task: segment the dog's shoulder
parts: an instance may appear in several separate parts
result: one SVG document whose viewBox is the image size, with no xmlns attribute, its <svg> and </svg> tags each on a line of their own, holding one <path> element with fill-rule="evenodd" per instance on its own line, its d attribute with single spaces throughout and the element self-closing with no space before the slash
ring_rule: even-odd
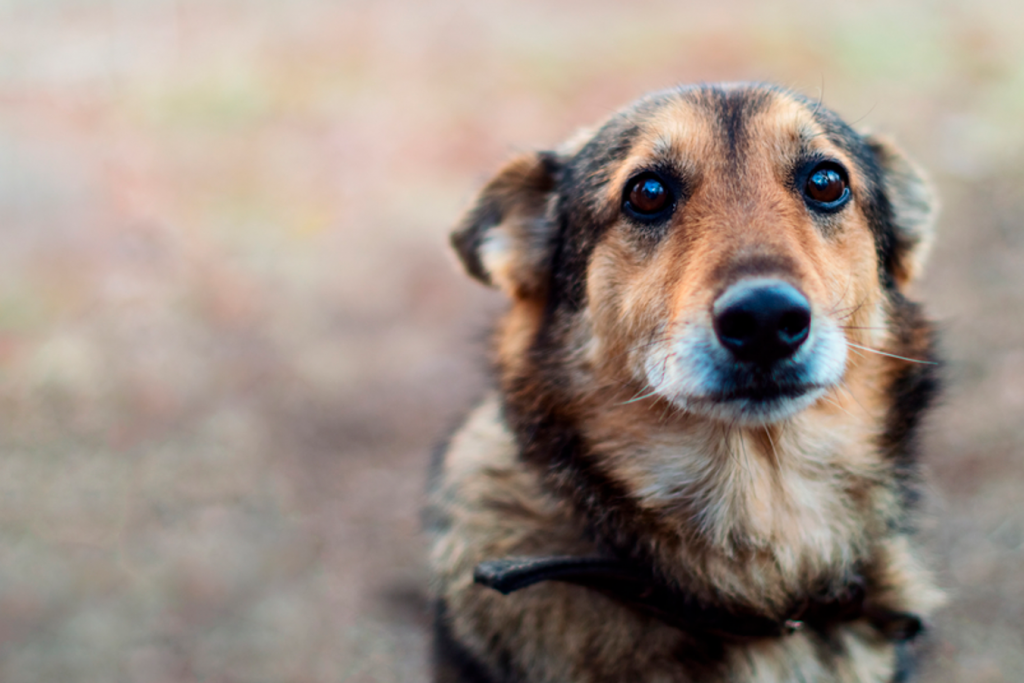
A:
<svg viewBox="0 0 1024 683">
<path fill-rule="evenodd" d="M 683 646 L 683 634 L 580 586 L 548 582 L 505 596 L 473 582 L 473 571 L 480 562 L 496 558 L 545 555 L 593 555 L 596 551 L 569 505 L 545 489 L 538 472 L 519 458 L 516 442 L 507 425 L 497 396 L 488 396 L 470 414 L 462 426 L 453 434 L 435 468 L 428 497 L 428 509 L 435 606 L 435 674 L 437 681 L 491 683 L 520 680 L 556 681 L 585 680 L 595 671 L 622 671 L 623 680 L 644 680 L 642 670 L 660 652 L 662 658 Z"/>
<path fill-rule="evenodd" d="M 468 570 L 484 559 L 520 554 L 543 553 L 566 553 L 580 550 L 579 530 L 568 505 L 544 489 L 537 473 L 520 460 L 515 438 L 507 426 L 498 396 L 490 394 L 475 408 L 448 442 L 435 466 L 428 498 L 428 513 L 434 521 L 429 531 L 434 545 L 434 566 L 445 568 L 450 575 Z"/>
</svg>

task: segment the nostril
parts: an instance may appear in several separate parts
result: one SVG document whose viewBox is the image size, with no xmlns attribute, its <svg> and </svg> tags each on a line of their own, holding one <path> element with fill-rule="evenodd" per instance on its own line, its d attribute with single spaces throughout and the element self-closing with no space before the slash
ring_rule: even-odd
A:
<svg viewBox="0 0 1024 683">
<path fill-rule="evenodd" d="M 712 310 L 715 332 L 721 344 L 729 350 L 737 360 L 767 365 L 791 356 L 809 337 L 812 316 L 809 302 L 795 287 L 783 281 L 758 279 L 739 283 L 729 288 L 715 303 Z"/>
<path fill-rule="evenodd" d="M 779 335 L 781 342 L 789 344 L 799 344 L 808 335 L 810 324 L 810 311 L 802 308 L 796 308 L 782 314 L 779 323 Z"/>
<path fill-rule="evenodd" d="M 753 339 L 758 333 L 758 325 L 756 317 L 750 312 L 739 310 L 732 310 L 722 315 L 718 322 L 718 336 L 740 343 Z"/>
</svg>

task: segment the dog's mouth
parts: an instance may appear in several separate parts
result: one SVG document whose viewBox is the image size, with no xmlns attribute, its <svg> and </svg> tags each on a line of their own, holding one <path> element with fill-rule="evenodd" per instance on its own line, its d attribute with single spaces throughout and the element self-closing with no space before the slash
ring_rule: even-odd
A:
<svg viewBox="0 0 1024 683">
<path fill-rule="evenodd" d="M 750 382 L 740 386 L 725 389 L 702 396 L 690 398 L 687 402 L 689 409 L 714 417 L 734 422 L 760 424 L 778 421 L 789 417 L 812 404 L 827 390 L 827 386 L 819 383 L 786 381 L 781 383 L 761 382 Z"/>
<path fill-rule="evenodd" d="M 719 363 L 706 396 L 711 400 L 719 402 L 742 401 L 764 402 L 798 398 L 809 392 L 822 387 L 820 379 L 814 377 L 815 354 L 811 353 L 809 357 L 798 361 L 790 360 L 767 367 L 759 366 L 752 363 Z"/>
<path fill-rule="evenodd" d="M 746 402 L 755 404 L 777 402 L 789 399 L 798 399 L 807 394 L 825 388 L 818 384 L 804 384 L 765 385 L 722 392 L 708 396 L 706 400 L 717 403 Z"/>
<path fill-rule="evenodd" d="M 647 357 L 646 378 L 650 386 L 658 387 L 657 393 L 685 410 L 723 421 L 750 424 L 764 424 L 783 420 L 812 405 L 827 391 L 840 383 L 845 370 L 846 349 L 841 334 L 831 334 L 826 330 L 820 330 L 798 354 L 771 364 L 738 361 L 707 336 L 694 335 L 681 339 Z"/>
</svg>

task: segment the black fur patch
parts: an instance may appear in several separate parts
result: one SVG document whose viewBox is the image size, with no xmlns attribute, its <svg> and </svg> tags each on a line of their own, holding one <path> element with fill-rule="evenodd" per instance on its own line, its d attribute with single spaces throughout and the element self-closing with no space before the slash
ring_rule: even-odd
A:
<svg viewBox="0 0 1024 683">
<path fill-rule="evenodd" d="M 656 518 L 640 509 L 622 486 L 602 472 L 597 458 L 586 447 L 573 420 L 556 409 L 524 405 L 532 393 L 531 387 L 521 386 L 507 394 L 505 409 L 506 418 L 519 443 L 522 458 L 545 473 L 545 483 L 555 489 L 559 495 L 573 501 L 577 509 L 584 513 L 584 523 L 592 540 L 605 550 L 617 556 L 636 561 L 642 566 L 655 567 L 654 563 L 641 542 L 645 532 L 660 524 Z"/>
<path fill-rule="evenodd" d="M 880 440 L 880 447 L 884 456 L 893 463 L 896 480 L 906 512 L 913 511 L 919 499 L 919 475 L 917 462 L 919 449 L 921 422 L 928 409 L 935 403 L 941 389 L 942 364 L 935 349 L 935 332 L 932 325 L 925 319 L 920 306 L 906 299 L 895 289 L 890 296 L 892 307 L 891 317 L 895 335 L 899 342 L 897 354 L 923 362 L 903 362 L 893 376 L 887 393 L 891 401 L 886 417 L 885 428 Z M 908 518 L 897 521 L 897 529 L 912 531 Z"/>
<path fill-rule="evenodd" d="M 448 624 L 447 610 L 444 602 L 439 600 L 434 605 L 434 624 L 433 657 L 434 683 L 505 683 L 492 677 L 484 666 L 455 639 Z"/>
<path fill-rule="evenodd" d="M 733 170 L 742 168 L 743 152 L 748 141 L 747 124 L 754 117 L 765 110 L 777 90 L 771 87 L 764 87 L 760 89 L 724 90 L 711 86 L 702 86 L 690 92 L 682 91 L 688 95 L 687 99 L 693 101 L 709 112 L 712 118 L 720 123 L 722 133 L 729 149 L 730 163 Z"/>
<path fill-rule="evenodd" d="M 599 205 L 593 198 L 603 195 L 602 190 L 609 181 L 607 170 L 627 156 L 639 131 L 633 117 L 620 116 L 612 119 L 595 136 L 564 168 L 559 187 L 559 199 L 556 207 L 558 224 L 555 252 L 552 257 L 549 294 L 550 300 L 573 311 L 580 310 L 585 304 L 585 275 L 590 256 L 597 243 L 618 215 L 618 206 L 610 207 Z"/>
</svg>

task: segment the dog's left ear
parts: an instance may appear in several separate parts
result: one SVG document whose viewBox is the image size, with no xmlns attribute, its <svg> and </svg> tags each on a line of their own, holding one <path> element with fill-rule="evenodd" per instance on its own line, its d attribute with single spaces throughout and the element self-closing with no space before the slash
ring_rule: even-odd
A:
<svg viewBox="0 0 1024 683">
<path fill-rule="evenodd" d="M 871 134 L 865 138 L 882 171 L 883 188 L 891 206 L 895 240 L 893 246 L 890 270 L 898 286 L 903 287 L 920 275 L 929 252 L 934 232 L 935 215 L 937 211 L 936 200 L 929 184 L 923 175 L 890 140 Z"/>
<path fill-rule="evenodd" d="M 557 226 L 550 206 L 563 161 L 553 152 L 534 152 L 520 155 L 510 160 L 485 187 L 451 236 L 451 242 L 469 274 L 484 283 L 498 288 L 513 298 L 541 298 L 545 292 L 554 235 Z"/>
</svg>

